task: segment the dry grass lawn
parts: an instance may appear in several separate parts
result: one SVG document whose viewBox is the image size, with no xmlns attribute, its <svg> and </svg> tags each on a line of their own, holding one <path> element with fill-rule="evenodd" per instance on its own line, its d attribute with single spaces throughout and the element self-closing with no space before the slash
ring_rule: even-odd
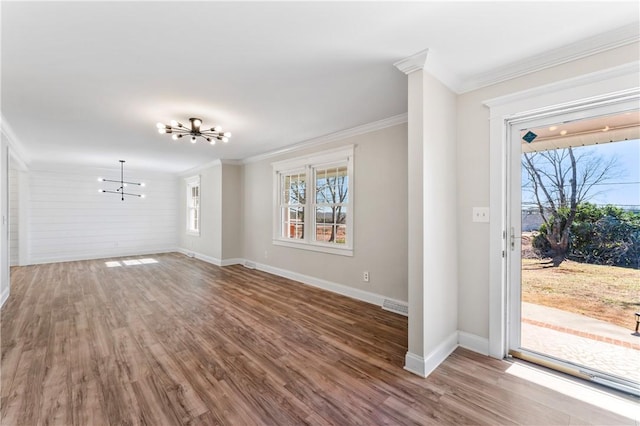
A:
<svg viewBox="0 0 640 426">
<path fill-rule="evenodd" d="M 632 330 L 635 326 L 635 320 L 634 313 L 640 311 L 640 270 L 617 267 L 585 264 L 568 261 L 563 262 L 558 268 L 550 268 L 539 260 L 535 259 L 522 259 L 522 301 L 556 308 L 609 322 Z"/>
</svg>

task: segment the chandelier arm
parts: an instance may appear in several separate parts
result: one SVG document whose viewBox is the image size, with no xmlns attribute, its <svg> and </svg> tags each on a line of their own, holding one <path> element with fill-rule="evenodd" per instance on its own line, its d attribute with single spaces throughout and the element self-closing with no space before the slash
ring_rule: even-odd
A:
<svg viewBox="0 0 640 426">
<path fill-rule="evenodd" d="M 202 132 L 200 133 L 206 136 L 213 137 L 221 137 L 223 136 L 223 132 L 213 132 L 207 131 L 206 132 Z"/>
<path fill-rule="evenodd" d="M 141 197 L 143 195 L 137 194 L 122 192 L 123 197 L 124 195 L 133 196 Z"/>
</svg>

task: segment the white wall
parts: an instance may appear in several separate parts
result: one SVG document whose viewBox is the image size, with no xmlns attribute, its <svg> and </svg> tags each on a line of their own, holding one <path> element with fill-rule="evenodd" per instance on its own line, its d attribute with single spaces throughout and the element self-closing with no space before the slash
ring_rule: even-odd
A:
<svg viewBox="0 0 640 426">
<path fill-rule="evenodd" d="M 456 95 L 439 81 L 427 73 L 424 73 L 423 91 L 424 99 L 423 208 L 423 252 L 424 284 L 423 293 L 424 303 L 423 322 L 425 354 L 434 354 L 442 344 L 452 337 L 456 337 L 458 315 L 457 238 L 457 203 L 455 190 L 457 169 L 456 158 Z"/>
<path fill-rule="evenodd" d="M 181 251 L 218 265 L 236 261 L 242 258 L 242 202 L 243 186 L 242 165 L 236 163 L 232 164 L 219 161 L 215 161 L 196 170 L 183 174 L 179 181 L 178 186 L 180 204 L 177 206 L 179 220 L 178 237 Z M 186 234 L 186 186 L 185 179 L 196 175 L 200 175 L 201 185 L 200 192 L 201 196 L 200 203 L 200 236 Z"/>
<path fill-rule="evenodd" d="M 640 60 L 640 45 L 636 43 L 548 69 L 509 81 L 460 95 L 457 100 L 458 114 L 457 120 L 458 144 L 457 156 L 458 172 L 457 176 L 458 230 L 458 270 L 459 282 L 458 293 L 459 305 L 458 326 L 459 330 L 484 338 L 489 338 L 489 266 L 490 262 L 489 241 L 489 223 L 472 223 L 472 207 L 489 207 L 490 192 L 502 190 L 498 187 L 491 188 L 489 184 L 490 169 L 489 158 L 489 110 L 483 105 L 483 101 L 558 81 Z"/>
<path fill-rule="evenodd" d="M 222 240 L 221 236 L 222 222 L 221 212 L 222 190 L 221 186 L 222 176 L 222 164 L 216 164 L 180 178 L 177 187 L 179 194 L 179 202 L 176 207 L 179 220 L 178 227 L 179 243 L 181 248 L 211 258 L 218 260 L 222 258 Z M 200 236 L 188 235 L 186 231 L 186 185 L 185 178 L 200 175 Z"/>
<path fill-rule="evenodd" d="M 398 300 L 407 301 L 407 130 L 406 123 L 364 134 L 256 162 L 250 162 L 244 166 L 244 193 L 243 212 L 244 257 L 255 262 Z M 271 163 L 349 144 L 356 145 L 354 156 L 354 257 L 342 256 L 273 245 L 273 184 Z M 370 283 L 365 283 L 362 279 L 362 271 L 370 271 Z"/>
<path fill-rule="evenodd" d="M 130 186 L 126 189 L 133 193 L 144 193 L 147 198 L 127 197 L 122 202 L 119 195 L 98 192 L 100 188 L 115 190 L 120 184 L 97 181 L 99 177 L 117 180 L 120 176 L 119 166 L 112 169 L 79 169 L 75 167 L 59 165 L 31 167 L 28 174 L 29 184 L 28 204 L 30 213 L 29 222 L 29 263 L 40 263 L 172 251 L 177 245 L 177 215 L 176 206 L 178 202 L 176 179 L 173 175 L 134 171 L 125 167 L 125 180 L 146 182 L 145 188 Z"/>
</svg>

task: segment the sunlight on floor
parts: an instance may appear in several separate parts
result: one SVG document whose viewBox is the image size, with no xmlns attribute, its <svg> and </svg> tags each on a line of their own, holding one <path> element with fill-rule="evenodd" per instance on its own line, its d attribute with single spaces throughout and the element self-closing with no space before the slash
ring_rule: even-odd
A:
<svg viewBox="0 0 640 426">
<path fill-rule="evenodd" d="M 535 367 L 516 363 L 512 364 L 505 372 L 544 387 L 590 404 L 640 422 L 640 410 L 638 410 L 638 404 L 634 401 L 632 395 L 627 398 L 602 390 L 596 388 L 586 383 L 581 383 L 575 379 L 568 377 L 563 377 L 557 374 L 543 371 Z"/>
<path fill-rule="evenodd" d="M 138 259 L 122 260 L 122 264 L 118 261 L 108 261 L 104 263 L 108 268 L 115 267 L 126 266 L 140 265 L 147 264 L 152 264 L 159 263 L 158 261 L 152 258 L 146 258 L 144 259 Z"/>
</svg>

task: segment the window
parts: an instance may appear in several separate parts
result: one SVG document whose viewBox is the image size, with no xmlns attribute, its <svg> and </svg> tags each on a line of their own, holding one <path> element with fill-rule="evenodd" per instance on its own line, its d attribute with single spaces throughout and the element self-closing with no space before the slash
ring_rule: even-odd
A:
<svg viewBox="0 0 640 426">
<path fill-rule="evenodd" d="M 186 206 L 187 222 L 186 227 L 187 234 L 196 235 L 200 235 L 200 176 L 197 176 L 186 179 Z"/>
<path fill-rule="evenodd" d="M 352 256 L 353 240 L 352 224 L 353 210 L 353 181 L 352 177 L 353 159 L 353 146 L 337 150 L 324 152 L 310 157 L 298 158 L 274 163 L 274 189 L 275 199 L 274 244 L 344 255 Z"/>
</svg>

